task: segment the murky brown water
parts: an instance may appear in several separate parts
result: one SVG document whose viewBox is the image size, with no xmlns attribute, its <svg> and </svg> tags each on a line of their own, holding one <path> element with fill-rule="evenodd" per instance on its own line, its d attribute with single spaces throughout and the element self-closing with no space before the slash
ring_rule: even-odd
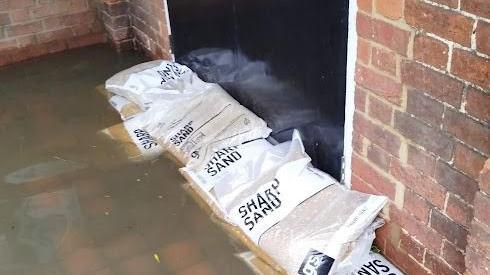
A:
<svg viewBox="0 0 490 275">
<path fill-rule="evenodd" d="M 196 275 L 225 274 L 252 274 L 233 254 L 235 250 L 228 239 L 181 189 L 182 180 L 174 164 L 165 159 L 137 164 L 125 162 L 117 148 L 100 138 L 95 132 L 119 122 L 118 116 L 108 105 L 103 97 L 95 93 L 95 87 L 114 73 L 133 64 L 143 61 L 142 57 L 134 55 L 118 55 L 106 46 L 96 46 L 59 54 L 0 69 L 0 274 L 139 274 L 192 274 Z"/>
</svg>

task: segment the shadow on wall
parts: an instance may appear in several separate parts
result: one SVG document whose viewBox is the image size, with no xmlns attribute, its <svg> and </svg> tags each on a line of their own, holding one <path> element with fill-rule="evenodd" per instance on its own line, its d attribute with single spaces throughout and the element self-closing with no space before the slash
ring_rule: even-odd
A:
<svg viewBox="0 0 490 275">
<path fill-rule="evenodd" d="M 265 62 L 251 60 L 243 52 L 217 48 L 202 48 L 191 52 L 181 57 L 177 61 L 188 66 L 200 76 L 204 81 L 218 83 L 243 105 L 253 111 L 265 120 L 273 131 L 271 135 L 280 142 L 289 140 L 293 129 L 298 129 L 302 136 L 307 152 L 313 159 L 312 163 L 317 167 L 327 172 L 339 180 L 341 175 L 341 160 L 343 153 L 343 127 L 330 123 L 326 114 L 319 106 L 316 98 L 307 95 L 292 83 L 280 80 L 273 76 L 269 67 Z"/>
</svg>

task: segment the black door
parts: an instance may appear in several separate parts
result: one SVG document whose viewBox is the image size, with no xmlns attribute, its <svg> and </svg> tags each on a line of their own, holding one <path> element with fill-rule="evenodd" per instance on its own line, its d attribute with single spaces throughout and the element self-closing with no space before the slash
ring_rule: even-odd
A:
<svg viewBox="0 0 490 275">
<path fill-rule="evenodd" d="M 177 61 L 187 65 L 207 81 L 220 83 L 228 92 L 244 105 L 263 118 L 273 130 L 273 137 L 280 141 L 289 139 L 293 128 L 300 129 L 307 151 L 312 158 L 314 165 L 340 180 L 343 149 L 343 128 L 344 124 L 348 1 L 307 0 L 303 1 L 293 0 L 168 0 L 170 19 L 172 30 L 172 45 Z"/>
</svg>

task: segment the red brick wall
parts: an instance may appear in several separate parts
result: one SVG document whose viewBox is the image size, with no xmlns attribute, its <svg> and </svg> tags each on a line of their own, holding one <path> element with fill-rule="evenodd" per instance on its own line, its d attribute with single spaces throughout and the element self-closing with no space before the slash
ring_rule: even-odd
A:
<svg viewBox="0 0 490 275">
<path fill-rule="evenodd" d="M 383 212 L 389 223 L 379 231 L 376 242 L 387 257 L 409 274 L 462 274 L 466 271 L 465 256 L 472 253 L 467 248 L 467 241 L 473 217 L 478 213 L 476 205 L 481 198 L 477 181 L 479 172 L 490 155 L 490 0 L 357 0 L 359 11 L 357 17 L 358 47 L 356 70 L 356 82 L 352 169 L 352 185 L 354 189 L 387 195 L 392 201 Z"/>
<path fill-rule="evenodd" d="M 49 53 L 61 51 L 68 48 L 74 48 L 102 42 L 106 39 L 101 26 L 96 17 L 95 7 L 92 0 L 0 0 L 0 66 Z"/>
<path fill-rule="evenodd" d="M 168 37 L 168 31 L 165 8 L 163 0 L 102 0 L 100 11 L 111 42 L 115 47 L 122 50 L 135 47 L 144 51 L 153 58 L 159 58 L 170 59 L 170 45 Z"/>
<path fill-rule="evenodd" d="M 488 159 L 485 164 L 484 169 L 481 171 L 479 183 L 480 190 L 475 197 L 474 208 L 474 218 L 471 224 L 470 234 L 468 240 L 466 262 L 468 275 L 490 274 L 490 192 L 490 159 Z"/>
</svg>

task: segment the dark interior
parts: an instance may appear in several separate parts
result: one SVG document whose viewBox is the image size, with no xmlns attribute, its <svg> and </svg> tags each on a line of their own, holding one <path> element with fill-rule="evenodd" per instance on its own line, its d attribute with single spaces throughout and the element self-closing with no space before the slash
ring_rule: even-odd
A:
<svg viewBox="0 0 490 275">
<path fill-rule="evenodd" d="M 172 47 L 177 61 L 187 65 L 206 81 L 219 83 L 236 99 L 263 118 L 273 130 L 272 137 L 281 142 L 289 139 L 293 128 L 300 129 L 308 154 L 312 157 L 314 165 L 340 180 L 343 151 L 343 130 L 344 126 L 348 1 L 335 1 L 313 0 L 306 1 L 282 0 L 168 0 L 170 19 L 172 30 Z"/>
</svg>

